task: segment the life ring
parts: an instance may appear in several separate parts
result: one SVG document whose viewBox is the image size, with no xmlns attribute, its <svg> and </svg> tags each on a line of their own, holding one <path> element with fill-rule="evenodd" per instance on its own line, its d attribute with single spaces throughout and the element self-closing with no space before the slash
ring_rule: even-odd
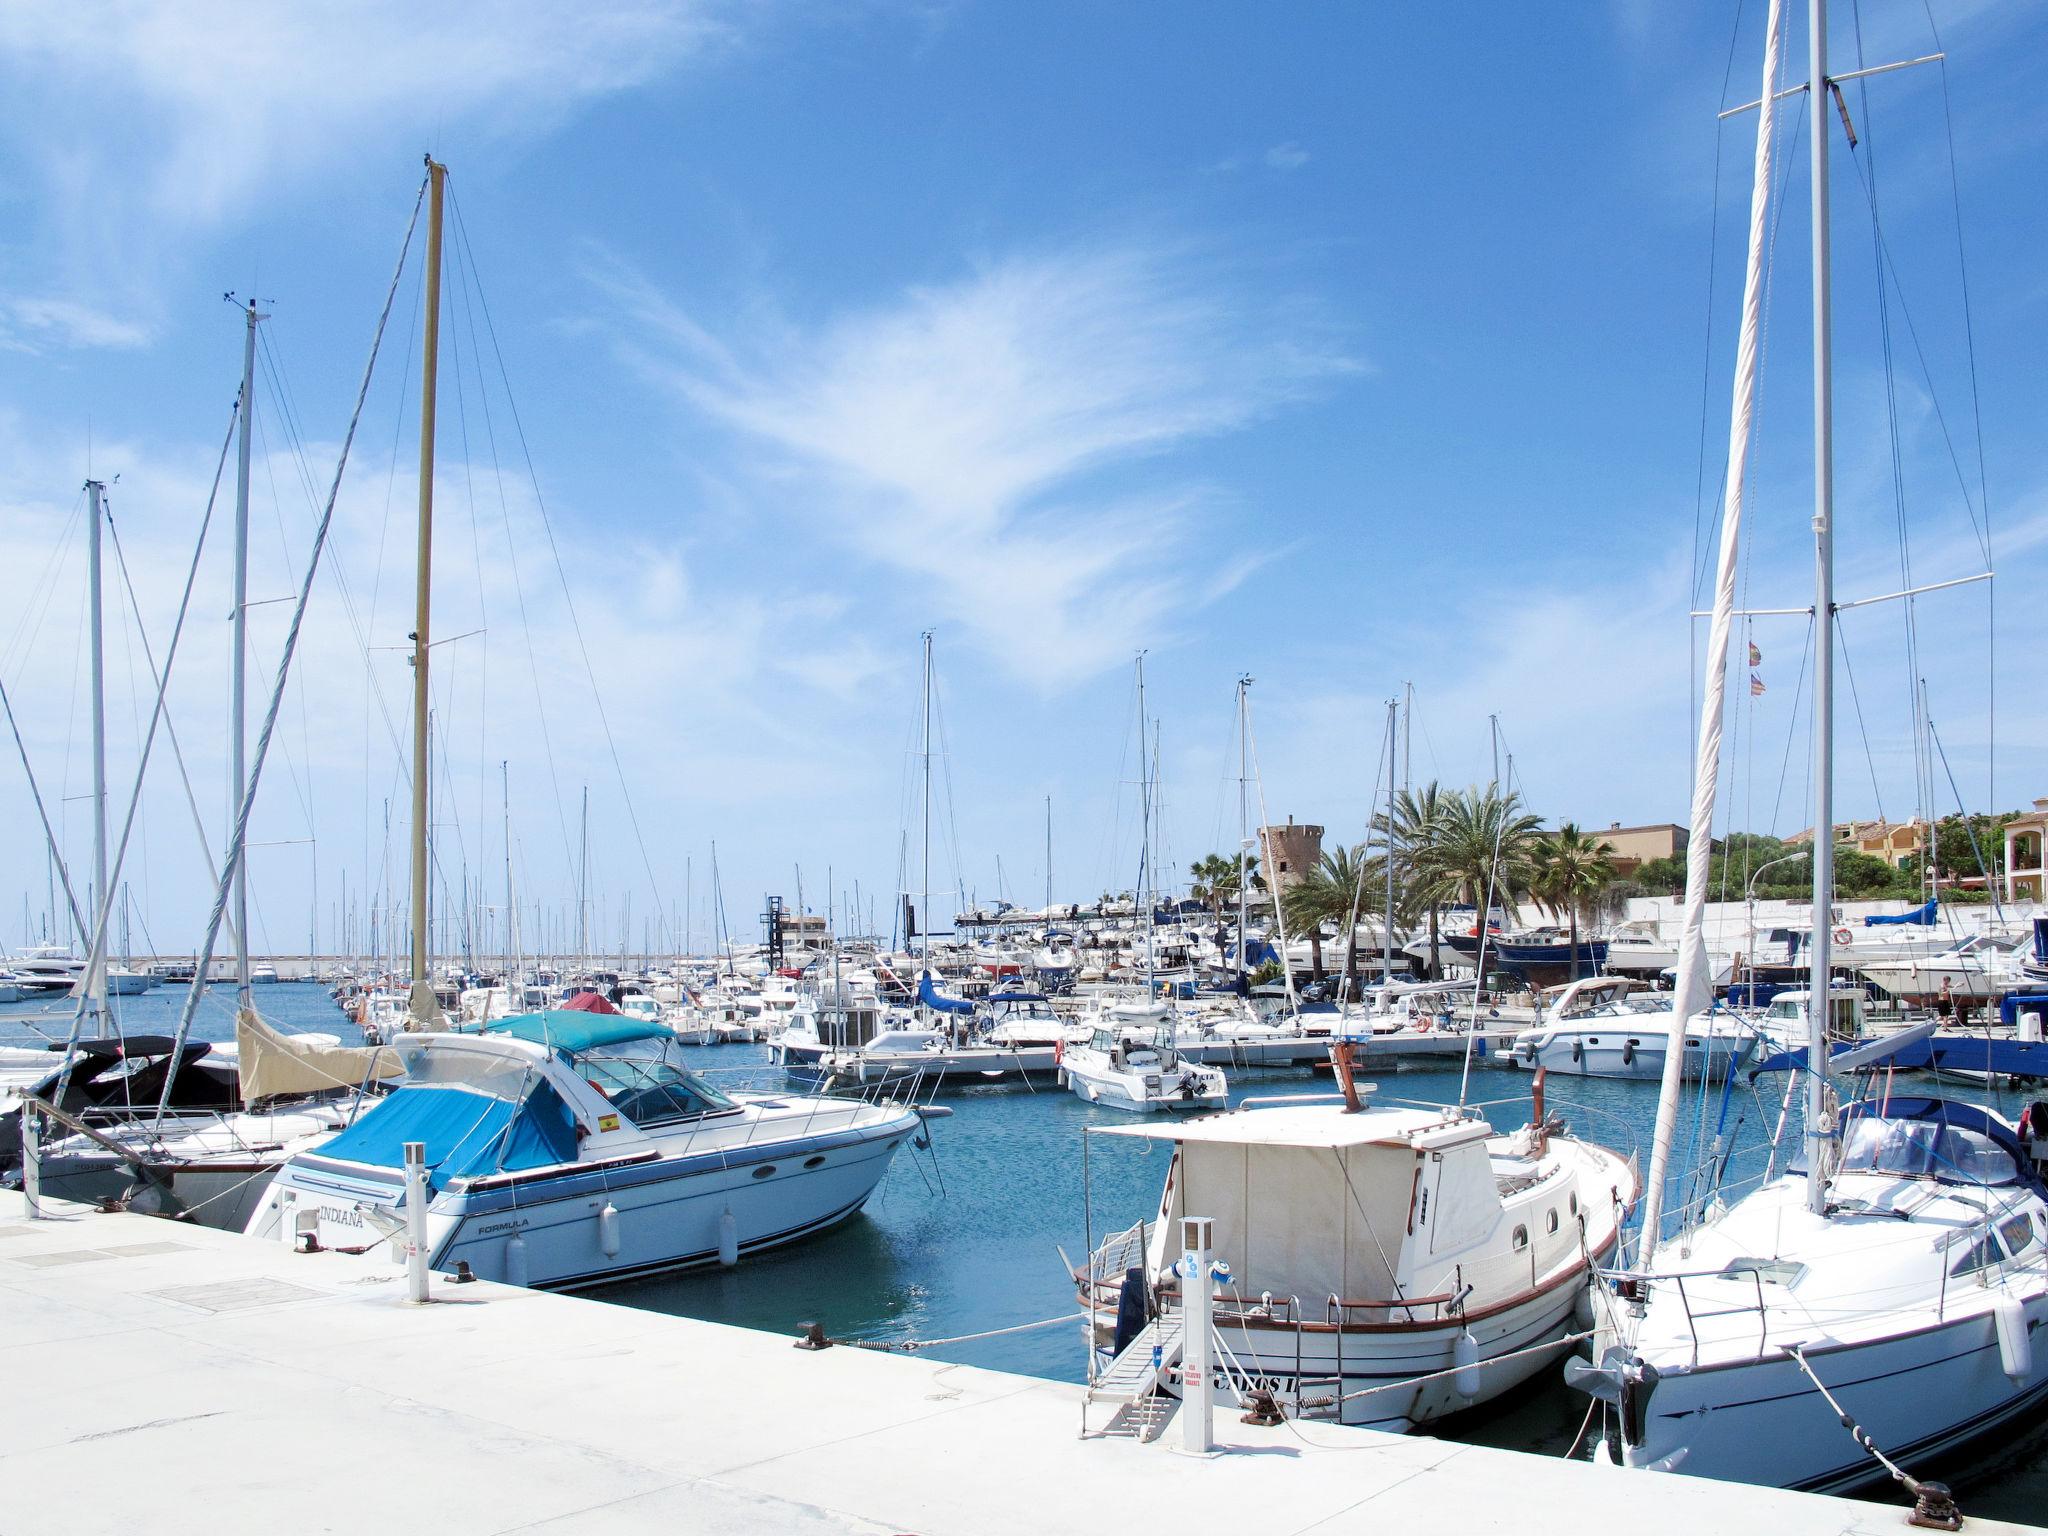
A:
<svg viewBox="0 0 2048 1536">
<path fill-rule="evenodd" d="M 1837 927 L 1833 932 L 1834 943 L 1845 946 L 1853 945 L 1854 939 L 1852 931 L 1846 927 Z"/>
</svg>

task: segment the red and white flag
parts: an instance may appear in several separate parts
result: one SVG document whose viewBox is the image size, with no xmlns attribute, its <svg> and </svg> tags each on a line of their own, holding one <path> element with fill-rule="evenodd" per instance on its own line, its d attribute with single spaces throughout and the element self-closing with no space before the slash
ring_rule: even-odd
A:
<svg viewBox="0 0 2048 1536">
<path fill-rule="evenodd" d="M 1766 686 L 1761 678 L 1753 672 L 1750 679 L 1750 692 L 1752 696 L 1760 696 L 1766 693 Z"/>
</svg>

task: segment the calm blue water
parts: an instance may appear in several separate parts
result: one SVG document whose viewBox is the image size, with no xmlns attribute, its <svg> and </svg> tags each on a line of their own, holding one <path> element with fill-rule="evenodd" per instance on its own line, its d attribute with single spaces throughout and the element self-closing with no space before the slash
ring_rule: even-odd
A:
<svg viewBox="0 0 2048 1536">
<path fill-rule="evenodd" d="M 933 1123 L 931 1152 L 902 1151 L 864 1215 L 807 1243 L 750 1259 L 736 1268 L 642 1281 L 596 1293 L 605 1301 L 793 1335 L 802 1323 L 816 1320 L 835 1337 L 896 1340 L 948 1338 L 1071 1314 L 1076 1301 L 1058 1248 L 1080 1261 L 1090 1240 L 1153 1213 L 1169 1154 L 1149 1143 L 1083 1135 L 1088 1126 L 1130 1123 L 1127 1116 L 1085 1105 L 1064 1090 L 987 1087 L 945 1094 L 953 1117 Z M 1468 1416 L 1459 1433 L 1477 1441 L 1554 1454 L 1564 1453 L 1576 1436 L 1587 1400 L 1548 1378 L 1515 1398 Z M 1655 1098 L 1654 1084 L 1595 1080 L 1553 1080 L 1549 1099 L 1578 1133 L 1646 1158 Z M 2038 1521 L 2048 1509 L 2048 1446 L 2035 1439 L 1992 1468 L 1914 1468 L 1920 1476 L 1951 1475 L 1968 1515 Z M 933 1358 L 1064 1380 L 1083 1379 L 1081 1325 L 1072 1323 L 998 1338 L 934 1347 Z M 1738 1087 L 1727 1108 L 1735 1153 L 1730 1181 L 1757 1171 L 1777 1113 L 1783 1078 L 1771 1078 L 1758 1093 Z M 357 1036 L 320 986 L 283 982 L 258 990 L 259 1007 L 286 1026 Z M 686 1053 L 720 1085 L 787 1090 L 761 1046 L 693 1048 Z M 1476 1065 L 1468 1094 L 1503 1129 L 1523 1124 L 1529 1114 L 1528 1074 Z M 1457 1071 L 1413 1070 L 1379 1075 L 1381 1101 L 1455 1102 L 1460 1092 Z M 61 1038 L 69 1023 L 68 1001 L 0 1007 L 0 1043 L 26 1043 L 37 1028 Z M 169 1031 L 184 990 L 163 989 L 116 1002 L 127 1030 Z M 1329 1091 L 1329 1080 L 1300 1071 L 1232 1074 L 1233 1098 Z M 232 1036 L 231 991 L 214 987 L 202 1003 L 195 1032 L 202 1039 Z M 1681 1130 L 1682 1149 L 1721 1111 L 1718 1087 L 1710 1098 L 1691 1097 Z"/>
</svg>

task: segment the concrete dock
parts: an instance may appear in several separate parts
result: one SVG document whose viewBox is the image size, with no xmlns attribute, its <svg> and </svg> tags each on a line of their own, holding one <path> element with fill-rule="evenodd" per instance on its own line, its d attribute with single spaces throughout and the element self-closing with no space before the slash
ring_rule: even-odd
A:
<svg viewBox="0 0 2048 1536">
<path fill-rule="evenodd" d="M 1324 1425 L 1252 1429 L 1218 1406 L 1219 1456 L 1178 1455 L 1176 1426 L 1155 1443 L 1080 1437 L 1080 1387 L 844 1346 L 807 1353 L 784 1338 L 579 1299 L 436 1279 L 434 1304 L 405 1304 L 403 1269 L 387 1259 L 313 1254 L 141 1216 L 45 1205 L 57 1218 L 31 1222 L 11 1195 L 0 1214 L 0 1334 L 10 1387 L 0 1402 L 5 1531 L 203 1533 L 399 1530 L 445 1536 L 513 1532 L 886 1532 L 986 1536 L 1169 1528 L 1276 1536 L 1305 1532 L 1769 1531 L 1774 1536 L 1907 1532 L 1905 1508 L 1603 1469 L 1557 1459 Z M 1970 1519 L 1968 1533 L 2036 1529 Z"/>
</svg>

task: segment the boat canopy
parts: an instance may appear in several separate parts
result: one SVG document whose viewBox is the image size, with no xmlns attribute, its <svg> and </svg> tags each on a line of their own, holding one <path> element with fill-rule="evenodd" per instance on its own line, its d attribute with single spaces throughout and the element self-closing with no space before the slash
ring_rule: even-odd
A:
<svg viewBox="0 0 2048 1536">
<path fill-rule="evenodd" d="M 460 1084 L 411 1084 L 390 1095 L 316 1152 L 322 1158 L 392 1169 L 403 1169 L 405 1143 L 423 1142 L 430 1189 L 438 1190 L 454 1179 L 557 1165 L 577 1159 L 577 1141 L 570 1111 L 551 1084 L 536 1078 L 518 1098 L 509 1098 Z"/>
<path fill-rule="evenodd" d="M 973 1002 L 962 999 L 945 997 L 934 988 L 929 972 L 920 974 L 918 989 L 919 1000 L 925 1006 L 939 1012 L 954 1014 L 971 1014 L 974 1010 Z"/>
<path fill-rule="evenodd" d="M 653 1037 L 669 1038 L 669 1031 L 653 1021 L 616 1013 L 600 1014 L 558 1009 L 497 1019 L 484 1025 L 484 1033 L 511 1037 L 572 1054 L 615 1044 Z"/>
<path fill-rule="evenodd" d="M 1938 900 L 1930 900 L 1921 906 L 1902 914 L 1890 915 L 1870 915 L 1863 919 L 1866 928 L 1899 925 L 1931 926 L 1937 921 Z"/>
<path fill-rule="evenodd" d="M 240 1010 L 236 1022 L 240 1089 L 245 1102 L 251 1103 L 282 1096 L 358 1089 L 370 1082 L 404 1076 L 404 1068 L 396 1051 L 388 1047 L 352 1047 L 280 1033 L 248 1010 Z"/>
<path fill-rule="evenodd" d="M 2020 1182 L 2047 1196 L 2048 1188 L 2034 1171 L 2033 1158 L 2012 1127 L 1982 1106 L 1944 1099 L 1894 1095 L 1885 1101 L 1859 1100 L 1842 1107 L 1845 1161 L 1877 1170 L 1924 1175 L 1955 1182 L 1989 1184 Z M 1924 1125 L 1937 1135 L 1888 1142 L 1854 1131 L 1858 1121 Z M 1971 1137 L 1993 1142 L 2002 1158 L 1974 1144 Z"/>
</svg>

